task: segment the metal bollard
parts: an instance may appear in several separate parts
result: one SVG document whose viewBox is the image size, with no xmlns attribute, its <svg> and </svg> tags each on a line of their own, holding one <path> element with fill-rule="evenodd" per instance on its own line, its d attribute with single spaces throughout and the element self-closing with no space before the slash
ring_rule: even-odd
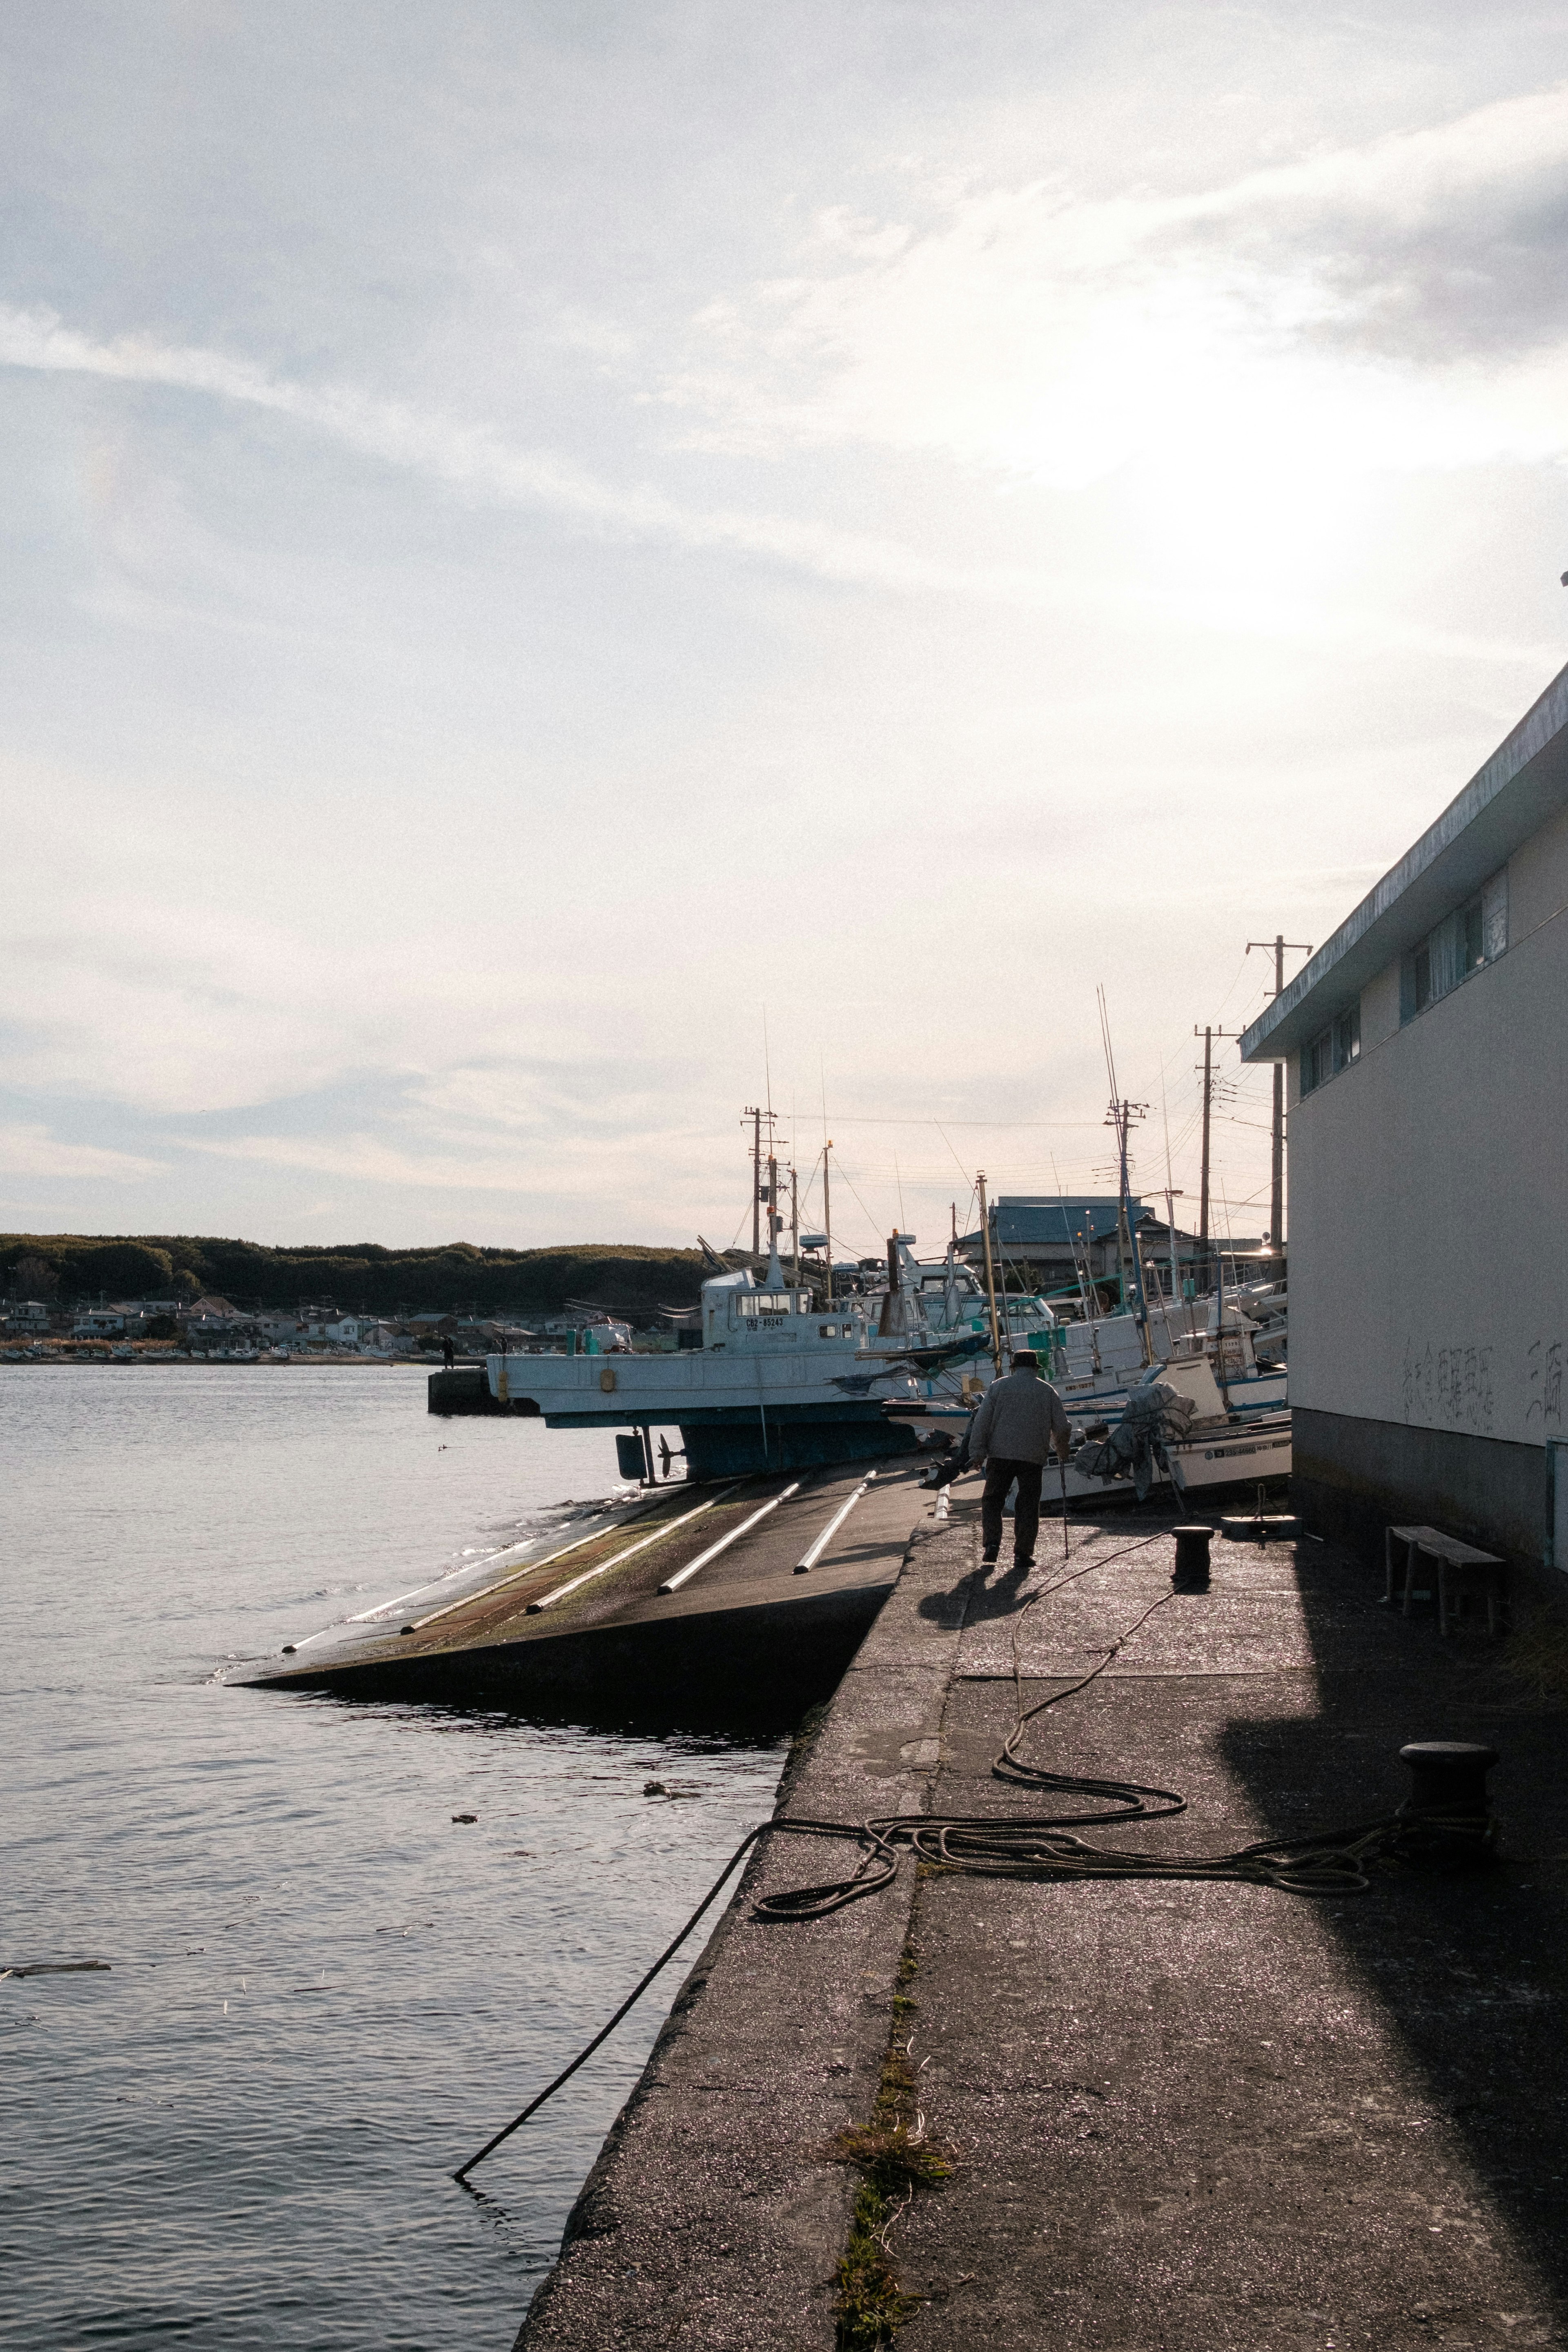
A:
<svg viewBox="0 0 1568 2352">
<path fill-rule="evenodd" d="M 1405 1744 L 1399 1753 L 1413 1776 L 1410 1794 L 1399 1810 L 1401 1828 L 1398 1849 L 1402 1858 L 1422 1867 L 1442 1870 L 1469 1869 L 1495 1860 L 1487 1776 L 1499 1760 L 1498 1750 L 1482 1744 L 1438 1739 Z"/>
<path fill-rule="evenodd" d="M 1173 1529 L 1176 1548 L 1172 1580 L 1173 1590 L 1179 1592 L 1205 1592 L 1209 1590 L 1210 1577 L 1209 1548 L 1214 1531 L 1208 1525 L 1179 1525 Z"/>
</svg>

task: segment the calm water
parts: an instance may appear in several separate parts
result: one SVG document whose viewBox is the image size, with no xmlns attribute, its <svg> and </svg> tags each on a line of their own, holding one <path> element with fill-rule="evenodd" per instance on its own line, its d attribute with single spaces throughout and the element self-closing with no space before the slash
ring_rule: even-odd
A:
<svg viewBox="0 0 1568 2352">
<path fill-rule="evenodd" d="M 479 2172 L 477 2199 L 448 2175 L 584 2042 L 694 1903 L 743 1830 L 771 1808 L 782 1750 L 536 1727 L 502 1718 L 253 1694 L 216 1680 L 226 1661 L 258 1654 L 553 1524 L 564 1499 L 600 1500 L 616 1489 L 613 1434 L 426 1418 L 422 1373 L 376 1368 L 53 1368 L 0 1370 L 5 1777 L 0 1964 L 101 1957 L 112 1973 L 0 1981 L 0 2341 L 58 2352 L 86 2346 L 506 2350 L 603 2135 L 644 2061 L 666 2004 L 650 2000 L 575 2083 Z M 650 1776 L 696 1801 L 645 1800 Z"/>
</svg>

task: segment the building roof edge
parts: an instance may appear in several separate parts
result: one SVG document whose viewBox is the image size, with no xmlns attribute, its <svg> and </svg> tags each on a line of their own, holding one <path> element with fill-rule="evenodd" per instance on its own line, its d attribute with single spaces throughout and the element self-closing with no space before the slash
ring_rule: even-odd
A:
<svg viewBox="0 0 1568 2352">
<path fill-rule="evenodd" d="M 1468 783 L 1239 1039 L 1243 1062 L 1281 1060 L 1308 1042 L 1394 956 L 1414 946 L 1451 907 L 1478 888 L 1568 796 L 1568 670 L 1566 666 Z"/>
</svg>

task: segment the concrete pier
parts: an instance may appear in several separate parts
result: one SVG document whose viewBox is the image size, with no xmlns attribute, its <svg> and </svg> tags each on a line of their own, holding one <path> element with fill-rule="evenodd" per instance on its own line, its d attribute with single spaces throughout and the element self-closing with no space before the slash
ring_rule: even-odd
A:
<svg viewBox="0 0 1568 2352">
<path fill-rule="evenodd" d="M 1009 2344 L 1124 2352 L 1550 2346 L 1568 2342 L 1568 1845 L 1558 1816 L 1565 1718 L 1500 1681 L 1484 1635 L 1449 1639 L 1377 1606 L 1380 1580 L 1347 1555 L 1308 1540 L 1265 1549 L 1215 1540 L 1211 1591 L 1166 1601 L 1094 1684 L 1036 1724 L 1025 1753 L 1049 1769 L 1136 1780 L 1185 1793 L 1185 1815 L 1079 1833 L 1174 1855 L 1380 1818 L 1406 1795 L 1402 1742 L 1441 1736 L 1492 1741 L 1503 1863 L 1453 1877 L 1377 1864 L 1370 1891 L 1321 1901 L 1250 1885 L 1167 1880 L 1042 1885 L 902 1866 L 895 1887 L 809 1926 L 765 1926 L 752 1915 L 756 1893 L 842 1874 L 847 1848 L 771 1838 L 696 1967 L 576 2206 L 561 2258 L 523 2326 L 519 2351 L 826 2352 L 858 2178 L 830 2154 L 835 2133 L 869 2121 L 892 2049 L 952 2176 L 899 2202 L 885 2234 L 910 2352 Z M 1071 1570 L 1105 1562 L 1058 1591 L 1060 1528 L 1043 1528 L 1037 1571 L 979 1574 L 971 1505 L 924 1528 L 782 1795 L 789 1811 L 843 1821 L 901 1811 L 1001 1816 L 1050 1812 L 1051 1800 L 991 1776 L 1017 1710 L 1082 1676 L 1169 1586 L 1173 1545 L 1162 1522 L 1126 1516 L 1072 1531 Z"/>
</svg>

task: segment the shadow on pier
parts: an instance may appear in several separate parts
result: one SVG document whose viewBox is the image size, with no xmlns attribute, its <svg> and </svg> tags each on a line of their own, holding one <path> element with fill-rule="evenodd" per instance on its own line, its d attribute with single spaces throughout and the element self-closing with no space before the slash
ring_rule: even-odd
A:
<svg viewBox="0 0 1568 2352">
<path fill-rule="evenodd" d="M 1301 1608 L 1315 1662 L 1317 1710 L 1232 1717 L 1219 1748 L 1273 1834 L 1369 1820 L 1393 1811 L 1410 1791 L 1398 1748 L 1411 1739 L 1459 1738 L 1495 1746 L 1502 1759 L 1490 1776 L 1500 1856 L 1495 1864 L 1447 1876 L 1383 1864 L 1369 1894 L 1323 1906 L 1343 1955 L 1424 2079 L 1427 2097 L 1452 2128 L 1455 2151 L 1565 2317 L 1568 2311 L 1568 1825 L 1563 1812 L 1568 1706 L 1536 1704 L 1503 1683 L 1494 1646 L 1477 1633 L 1439 1640 L 1430 1616 L 1407 1620 L 1378 1605 L 1374 1573 L 1341 1550 L 1303 1540 L 1293 1548 Z M 1563 2342 L 1563 2334 L 1510 2336 L 1510 2315 L 1498 2315 L 1498 2341 Z M 1452 2342 L 1436 2308 L 1420 2315 L 1433 2342 Z M 1468 2219 L 1484 2229 L 1484 2209 Z"/>
</svg>

